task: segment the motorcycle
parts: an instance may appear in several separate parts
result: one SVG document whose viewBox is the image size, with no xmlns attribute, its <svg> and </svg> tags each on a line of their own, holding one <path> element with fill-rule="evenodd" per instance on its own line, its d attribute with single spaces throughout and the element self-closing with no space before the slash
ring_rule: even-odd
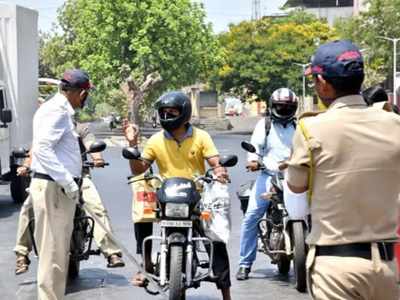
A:
<svg viewBox="0 0 400 300">
<path fill-rule="evenodd" d="M 84 202 L 81 191 L 80 203 L 76 207 L 74 218 L 74 224 L 70 246 L 70 256 L 67 276 L 69 280 L 75 279 L 79 276 L 80 266 L 80 262 L 83 260 L 88 260 L 91 255 L 100 255 L 101 253 L 100 249 L 92 250 L 93 234 L 95 224 L 94 219 L 86 214 L 82 206 Z M 88 151 L 82 153 L 82 158 L 86 158 L 86 154 L 105 151 L 106 145 L 103 141 L 97 141 L 91 145 Z M 34 219 L 30 219 L 29 228 L 30 235 L 33 245 L 34 253 L 38 256 L 37 248 L 34 237 Z M 94 163 L 85 159 L 82 163 L 83 168 L 94 168 Z M 82 178 L 79 185 L 81 188 L 82 182 Z M 106 163 L 103 165 L 106 166 L 110 164 Z"/>
<path fill-rule="evenodd" d="M 284 176 L 282 172 L 278 172 L 271 178 L 271 191 L 262 197 L 270 201 L 265 217 L 258 222 L 259 236 L 262 244 L 261 251 L 271 258 L 271 263 L 277 265 L 279 273 L 285 275 L 289 273 L 291 260 L 293 262 L 295 281 L 295 288 L 300 292 L 305 292 L 307 287 L 306 280 L 306 263 L 307 247 L 305 242 L 305 238 L 309 228 L 309 224 L 308 220 L 294 220 L 290 219 L 285 207 L 283 195 L 283 186 Z M 243 149 L 249 152 L 257 154 L 261 158 L 262 156 L 256 152 L 255 147 L 250 143 L 243 141 L 241 145 Z M 261 169 L 266 169 L 260 158 L 259 163 Z"/>
<path fill-rule="evenodd" d="M 213 256 L 214 250 L 212 241 L 208 237 L 204 237 L 200 223 L 203 215 L 208 215 L 201 211 L 201 197 L 197 187 L 201 184 L 210 184 L 215 180 L 211 174 L 212 168 L 203 176 L 198 176 L 193 180 L 177 177 L 164 179 L 150 171 L 142 178 L 130 181 L 130 183 L 140 180 L 145 180 L 149 182 L 155 179 L 161 184 L 157 188 L 157 206 L 156 213 L 160 228 L 160 235 L 153 235 L 144 239 L 142 249 L 145 254 L 147 247 L 151 247 L 150 241 L 160 241 L 160 248 L 157 254 L 153 272 L 146 272 L 147 275 L 154 279 L 161 289 L 165 291 L 169 290 L 169 300 L 185 299 L 186 290 L 190 288 L 199 288 L 201 281 L 215 281 L 216 277 L 212 274 Z M 132 159 L 140 160 L 140 153 L 136 148 L 123 148 L 123 158 Z M 237 162 L 237 156 L 229 155 L 220 158 L 220 165 L 226 167 L 233 167 Z M 206 246 L 209 250 L 208 259 L 202 260 L 202 250 Z M 145 287 L 147 292 L 153 295 L 158 294 Z M 147 263 L 144 259 L 144 270 L 148 270 Z"/>
</svg>

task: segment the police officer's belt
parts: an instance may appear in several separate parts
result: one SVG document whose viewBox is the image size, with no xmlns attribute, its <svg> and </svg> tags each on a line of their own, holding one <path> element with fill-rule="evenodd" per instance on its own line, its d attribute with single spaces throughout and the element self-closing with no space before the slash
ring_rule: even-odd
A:
<svg viewBox="0 0 400 300">
<path fill-rule="evenodd" d="M 55 181 L 52 177 L 46 174 L 40 173 L 34 173 L 33 178 L 41 179 L 51 181 Z M 79 179 L 81 178 L 74 178 L 74 181 L 79 185 L 81 180 Z"/>
<path fill-rule="evenodd" d="M 351 244 L 338 245 L 324 246 L 316 246 L 316 256 L 329 256 L 352 257 L 358 257 L 370 260 L 371 258 L 371 243 L 353 243 Z M 394 256 L 394 243 L 386 242 L 377 242 L 380 255 L 382 260 L 389 261 L 393 260 Z"/>
</svg>

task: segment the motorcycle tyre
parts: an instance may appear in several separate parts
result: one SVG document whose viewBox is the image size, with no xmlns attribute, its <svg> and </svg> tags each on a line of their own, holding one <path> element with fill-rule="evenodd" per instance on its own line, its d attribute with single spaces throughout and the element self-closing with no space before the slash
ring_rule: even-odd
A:
<svg viewBox="0 0 400 300">
<path fill-rule="evenodd" d="M 28 196 L 29 195 L 26 191 L 30 184 L 30 177 L 20 176 L 13 175 L 11 178 L 10 187 L 11 196 L 15 204 L 22 204 Z"/>
<path fill-rule="evenodd" d="M 73 280 L 77 278 L 79 276 L 80 266 L 80 260 L 77 258 L 75 257 L 74 259 L 71 255 L 69 262 L 68 273 L 68 278 L 69 280 Z"/>
<path fill-rule="evenodd" d="M 170 245 L 170 264 L 169 283 L 169 300 L 185 300 L 185 294 L 186 290 L 184 289 L 182 272 L 183 268 L 183 245 Z"/>
<path fill-rule="evenodd" d="M 289 273 L 291 260 L 290 260 L 288 256 L 282 253 L 277 261 L 278 270 L 281 275 L 286 275 Z"/>
<path fill-rule="evenodd" d="M 295 222 L 292 224 L 293 240 L 293 261 L 295 281 L 295 286 L 296 290 L 302 293 L 306 292 L 307 287 L 306 264 L 306 249 L 304 232 L 304 228 L 302 222 Z"/>
</svg>

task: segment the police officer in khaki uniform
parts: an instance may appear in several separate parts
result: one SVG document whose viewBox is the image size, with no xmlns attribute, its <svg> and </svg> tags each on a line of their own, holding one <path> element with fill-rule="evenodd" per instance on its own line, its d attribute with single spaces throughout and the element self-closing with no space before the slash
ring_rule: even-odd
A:
<svg viewBox="0 0 400 300">
<path fill-rule="evenodd" d="M 30 221 L 33 217 L 33 209 L 31 197 L 28 196 L 21 209 L 19 218 L 16 242 L 14 250 L 17 256 L 15 273 L 18 275 L 27 272 L 30 265 L 29 254 L 32 249 L 32 242 L 30 236 L 28 227 Z M 99 194 L 94 184 L 91 179 L 89 168 L 84 168 L 82 174 L 83 178 L 82 187 L 82 196 L 86 204 L 100 219 L 106 228 L 111 232 L 112 230 L 107 212 L 102 202 Z M 125 265 L 122 259 L 122 252 L 110 239 L 108 235 L 101 226 L 94 226 L 94 239 L 101 251 L 108 261 L 107 267 L 111 268 L 122 267 Z M 95 136 L 91 133 L 86 125 L 77 122 L 76 128 L 79 138 L 80 149 L 82 153 L 86 151 L 95 140 Z M 31 155 L 25 159 L 23 166 L 17 169 L 18 176 L 28 176 L 31 163 Z M 104 167 L 104 161 L 100 153 L 90 153 L 95 167 Z"/>
<path fill-rule="evenodd" d="M 399 293 L 395 274 L 390 268 L 394 258 L 393 243 L 396 239 L 397 217 L 400 186 L 398 181 L 400 177 L 400 117 L 373 107 L 368 107 L 360 94 L 360 90 L 364 77 L 362 56 L 358 48 L 349 41 L 335 41 L 321 46 L 316 52 L 306 75 L 312 75 L 317 93 L 323 103 L 329 107 L 325 113 L 301 119 L 294 136 L 292 156 L 288 163 L 287 180 L 289 189 L 296 194 L 302 194 L 308 190 L 312 220 L 312 228 L 307 240 L 310 247 L 307 262 L 310 292 L 314 299 L 329 300 L 338 299 L 399 300 Z"/>
</svg>

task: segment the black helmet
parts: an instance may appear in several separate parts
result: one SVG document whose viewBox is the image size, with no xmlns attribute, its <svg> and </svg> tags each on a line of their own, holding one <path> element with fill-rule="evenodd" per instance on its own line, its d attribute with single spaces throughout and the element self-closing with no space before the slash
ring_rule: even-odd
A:
<svg viewBox="0 0 400 300">
<path fill-rule="evenodd" d="M 374 86 L 370 87 L 362 91 L 362 95 L 367 103 L 369 105 L 373 105 L 374 103 L 381 102 L 386 102 L 389 100 L 386 92 L 383 87 L 382 88 L 379 84 Z"/>
<path fill-rule="evenodd" d="M 164 94 L 158 99 L 155 105 L 159 115 L 160 123 L 163 129 L 167 131 L 171 131 L 180 127 L 180 126 L 189 122 L 191 117 L 192 111 L 191 102 L 187 95 L 182 92 L 176 91 L 172 91 Z M 179 116 L 175 116 L 170 114 L 163 114 L 162 111 L 163 108 L 172 108 L 176 109 L 180 112 Z"/>
<path fill-rule="evenodd" d="M 295 93 L 291 90 L 287 88 L 282 88 L 275 90 L 272 94 L 270 98 L 270 103 L 271 118 L 275 121 L 285 125 L 293 121 L 294 120 L 298 105 L 297 101 L 297 97 Z"/>
</svg>

